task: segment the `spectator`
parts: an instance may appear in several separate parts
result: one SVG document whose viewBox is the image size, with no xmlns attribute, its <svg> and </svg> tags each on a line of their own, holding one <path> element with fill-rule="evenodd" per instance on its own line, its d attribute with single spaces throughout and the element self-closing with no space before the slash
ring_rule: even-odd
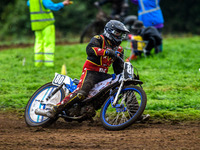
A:
<svg viewBox="0 0 200 150">
<path fill-rule="evenodd" d="M 58 3 L 54 3 L 50 0 L 39 0 L 41 1 L 35 0 L 28 0 L 27 3 L 30 9 L 31 28 L 35 33 L 35 39 L 34 52 L 35 66 L 39 67 L 43 65 L 50 67 L 54 67 L 54 62 L 55 42 L 55 28 L 54 24 L 55 20 L 53 14 L 51 10 L 55 11 L 59 10 L 65 6 L 70 4 L 70 1 L 68 0 Z"/>
<path fill-rule="evenodd" d="M 131 56 L 125 61 L 137 59 L 137 56 L 142 54 L 140 53 L 143 52 L 144 52 L 146 56 L 149 56 L 152 49 L 154 48 L 156 53 L 160 52 L 160 45 L 162 41 L 162 38 L 160 34 L 156 28 L 152 26 L 150 27 L 145 28 L 143 24 L 143 22 L 138 20 L 138 21 L 135 22 L 132 28 L 133 30 L 133 34 L 134 35 L 130 34 L 128 36 L 132 43 L 132 52 Z"/>
<path fill-rule="evenodd" d="M 161 35 L 162 30 L 164 26 L 164 20 L 162 12 L 159 5 L 160 1 L 161 0 L 131 0 L 131 2 L 137 5 L 138 5 L 138 20 L 142 21 L 145 27 L 153 26 L 154 27 L 158 30 Z M 163 48 L 161 42 L 160 49 L 159 47 L 161 53 L 163 49 Z"/>
<path fill-rule="evenodd" d="M 124 19 L 125 16 L 127 16 L 129 6 L 128 4 L 128 0 L 100 0 L 102 1 L 97 1 L 93 4 L 98 7 L 99 6 L 101 6 L 107 3 L 112 3 L 112 7 L 111 18 L 114 19 Z"/>
<path fill-rule="evenodd" d="M 138 13 L 138 20 L 142 21 L 145 27 L 153 26 L 158 29 L 159 32 L 161 32 L 161 31 L 164 26 L 164 21 L 163 17 L 162 12 L 159 5 L 160 0 L 131 0 L 132 2 L 133 3 L 138 5 L 139 6 Z"/>
</svg>

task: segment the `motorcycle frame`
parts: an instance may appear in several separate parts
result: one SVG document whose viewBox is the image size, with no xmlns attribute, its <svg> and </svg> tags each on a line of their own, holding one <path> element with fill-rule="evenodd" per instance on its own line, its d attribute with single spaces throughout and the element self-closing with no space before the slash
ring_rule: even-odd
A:
<svg viewBox="0 0 200 150">
<path fill-rule="evenodd" d="M 125 83 L 128 84 L 132 84 L 136 85 L 139 84 L 142 89 L 141 83 L 142 84 L 144 83 L 138 79 L 139 80 L 135 79 L 134 80 L 134 75 L 135 75 L 134 71 L 132 71 L 131 78 L 125 78 L 125 68 L 126 64 L 128 64 L 133 67 L 131 63 L 129 62 L 124 62 L 124 60 L 120 57 L 117 58 L 121 59 L 124 63 L 123 70 L 123 71 L 119 77 L 118 81 L 112 84 L 105 87 L 105 89 L 108 89 L 106 90 L 102 90 L 102 92 L 109 91 L 113 89 L 113 88 L 118 86 L 118 84 L 120 84 L 116 95 L 112 104 L 114 106 L 116 106 L 118 98 L 119 95 Z M 70 89 L 72 88 L 70 86 L 65 83 L 63 83 L 59 86 L 58 87 L 53 93 L 52 91 L 52 94 L 46 98 L 46 102 L 47 102 L 46 104 L 48 104 L 48 102 L 49 99 L 54 95 L 62 88 L 63 88 L 65 92 L 65 95 L 68 95 L 70 90 L 72 92 Z M 93 97 L 87 99 L 86 97 L 85 101 L 84 99 L 82 103 L 88 102 L 97 97 L 101 92 L 97 93 L 99 94 L 93 96 Z M 71 86 L 72 86 L 73 82 L 74 83 L 71 79 Z M 116 54 L 119 53 L 118 51 Z M 51 105 L 50 102 L 49 104 Z M 67 93 L 66 91 L 67 89 Z M 63 87 L 64 85 L 64 88 Z M 111 95 L 111 92 L 110 93 Z"/>
</svg>

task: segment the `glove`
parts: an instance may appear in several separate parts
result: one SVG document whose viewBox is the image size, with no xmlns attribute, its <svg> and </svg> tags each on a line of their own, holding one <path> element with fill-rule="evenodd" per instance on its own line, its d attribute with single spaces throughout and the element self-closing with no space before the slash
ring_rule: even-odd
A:
<svg viewBox="0 0 200 150">
<path fill-rule="evenodd" d="M 112 74 L 112 79 L 113 81 L 116 77 L 116 74 Z"/>
<path fill-rule="evenodd" d="M 111 49 L 107 49 L 105 53 L 105 55 L 110 57 L 115 60 L 117 56 L 116 57 L 115 51 Z"/>
</svg>

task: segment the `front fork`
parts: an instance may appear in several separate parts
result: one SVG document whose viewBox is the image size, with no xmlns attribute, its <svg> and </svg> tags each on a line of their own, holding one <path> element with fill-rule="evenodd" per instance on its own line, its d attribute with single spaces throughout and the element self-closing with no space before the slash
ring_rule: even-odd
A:
<svg viewBox="0 0 200 150">
<path fill-rule="evenodd" d="M 122 81 L 116 95 L 114 100 L 112 104 L 114 106 L 116 106 L 116 102 L 117 104 L 118 97 L 121 91 L 124 84 L 124 82 Z"/>
</svg>

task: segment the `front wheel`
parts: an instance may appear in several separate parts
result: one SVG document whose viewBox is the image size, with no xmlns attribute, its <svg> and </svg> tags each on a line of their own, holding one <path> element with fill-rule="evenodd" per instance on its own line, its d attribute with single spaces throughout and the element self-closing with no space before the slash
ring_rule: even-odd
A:
<svg viewBox="0 0 200 150">
<path fill-rule="evenodd" d="M 129 126 L 135 122 L 142 114 L 146 106 L 147 100 L 146 94 L 143 89 L 137 86 L 131 85 L 124 87 L 119 95 L 117 101 L 117 103 L 114 107 L 112 104 L 116 95 L 116 93 L 115 93 L 110 97 L 105 102 L 101 110 L 100 117 L 100 119 L 104 127 L 109 130 L 121 130 Z"/>
<path fill-rule="evenodd" d="M 35 109 L 39 108 L 40 109 L 45 109 L 50 106 L 48 106 L 44 104 L 41 104 L 41 101 L 46 101 L 46 99 L 57 87 L 50 82 L 50 83 L 48 83 L 39 88 L 32 96 L 28 102 L 28 103 L 25 110 L 25 121 L 28 126 L 41 126 L 46 127 L 50 125 L 58 119 L 59 118 L 53 118 L 53 119 L 46 117 L 38 115 L 35 114 Z M 55 105 L 60 102 L 64 98 L 65 94 L 64 95 L 64 90 L 61 88 L 53 97 L 49 99 L 49 101 L 50 103 Z"/>
</svg>

